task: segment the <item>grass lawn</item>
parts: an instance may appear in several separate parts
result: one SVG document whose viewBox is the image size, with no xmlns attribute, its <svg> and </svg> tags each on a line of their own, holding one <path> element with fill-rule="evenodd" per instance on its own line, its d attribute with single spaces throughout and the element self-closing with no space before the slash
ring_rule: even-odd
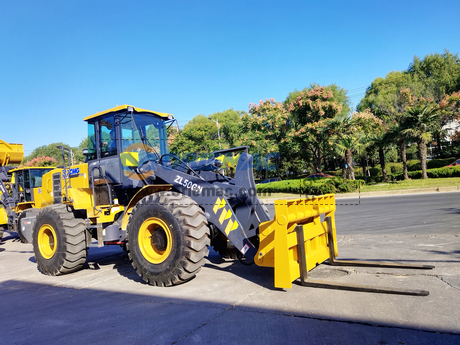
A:
<svg viewBox="0 0 460 345">
<path fill-rule="evenodd" d="M 400 190 L 411 189 L 426 188 L 443 187 L 456 186 L 460 186 L 460 177 L 454 177 L 452 178 L 423 179 L 403 181 L 399 181 L 388 183 L 379 183 L 370 185 L 366 185 L 361 188 L 361 192 L 383 191 L 392 190 Z"/>
<path fill-rule="evenodd" d="M 422 179 L 403 181 L 399 181 L 387 183 L 379 183 L 368 185 L 362 186 L 360 192 L 388 191 L 393 190 L 402 190 L 411 189 L 428 188 L 443 187 L 456 186 L 460 186 L 460 177 L 456 177 L 452 178 Z M 259 197 L 262 199 L 274 198 L 278 199 L 298 197 L 302 197 L 298 194 L 284 193 L 274 193 L 268 194 L 259 193 Z"/>
</svg>

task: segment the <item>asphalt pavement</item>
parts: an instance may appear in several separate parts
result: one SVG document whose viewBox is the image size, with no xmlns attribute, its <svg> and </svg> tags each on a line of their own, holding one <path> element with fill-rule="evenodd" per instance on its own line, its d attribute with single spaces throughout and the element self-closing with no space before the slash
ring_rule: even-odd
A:
<svg viewBox="0 0 460 345">
<path fill-rule="evenodd" d="M 273 287 L 273 269 L 255 266 L 246 266 L 237 261 L 222 259 L 212 250 L 206 264 L 193 280 L 185 284 L 169 288 L 152 287 L 142 282 L 120 247 L 90 248 L 86 268 L 70 275 L 52 277 L 43 275 L 37 269 L 31 244 L 22 244 L 16 237 L 6 233 L 0 245 L 0 310 L 2 315 L 0 344 L 79 344 L 83 343 L 116 344 L 393 344 L 460 344 L 460 233 L 459 229 L 460 193 L 445 193 L 342 199 L 337 200 L 336 218 L 339 258 L 436 265 L 433 270 L 351 267 L 334 267 L 324 263 L 308 273 L 310 277 L 333 282 L 428 290 L 430 296 L 422 297 L 310 288 L 294 284 L 292 289 L 277 289 Z M 269 210 L 273 215 L 273 206 L 269 204 Z"/>
</svg>

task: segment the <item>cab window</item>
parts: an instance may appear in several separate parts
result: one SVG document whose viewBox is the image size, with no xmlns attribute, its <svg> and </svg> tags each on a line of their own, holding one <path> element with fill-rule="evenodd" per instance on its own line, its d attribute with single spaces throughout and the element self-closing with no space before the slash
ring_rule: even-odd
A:
<svg viewBox="0 0 460 345">
<path fill-rule="evenodd" d="M 87 156 L 87 160 L 93 160 L 97 158 L 96 144 L 95 127 L 95 123 L 93 122 L 89 122 L 88 125 L 87 147 L 88 152 Z"/>
<path fill-rule="evenodd" d="M 99 145 L 101 149 L 101 157 L 113 156 L 117 154 L 117 148 L 115 128 L 114 120 L 114 116 L 107 116 L 99 119 L 100 131 L 100 141 Z"/>
</svg>

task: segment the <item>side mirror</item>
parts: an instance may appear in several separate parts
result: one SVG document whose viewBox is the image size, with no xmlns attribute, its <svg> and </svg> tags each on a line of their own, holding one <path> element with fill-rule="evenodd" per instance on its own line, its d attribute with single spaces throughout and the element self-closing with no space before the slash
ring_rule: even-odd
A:
<svg viewBox="0 0 460 345">
<path fill-rule="evenodd" d="M 82 152 L 82 153 L 86 158 L 88 155 L 88 149 L 83 149 Z"/>
</svg>

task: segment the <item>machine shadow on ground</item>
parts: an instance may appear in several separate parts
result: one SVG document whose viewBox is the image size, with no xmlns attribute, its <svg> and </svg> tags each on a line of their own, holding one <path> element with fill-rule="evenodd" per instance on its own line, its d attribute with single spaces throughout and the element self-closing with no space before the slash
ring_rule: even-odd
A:
<svg viewBox="0 0 460 345">
<path fill-rule="evenodd" d="M 78 290 L 66 287 L 54 287 L 49 285 L 10 280 L 0 283 L 2 294 L 0 301 L 0 310 L 9 310 L 8 317 L 2 320 L 2 343 L 72 343 L 99 342 L 118 344 L 129 342 L 134 343 L 164 344 L 179 343 L 218 343 L 232 344 L 241 343 L 241 334 L 247 334 L 246 340 L 253 344 L 280 343 L 298 343 L 306 340 L 328 344 L 343 343 L 378 343 L 385 338 L 385 343 L 427 344 L 432 343 L 457 344 L 460 339 L 458 334 L 441 332 L 431 328 L 416 329 L 406 328 L 398 323 L 376 323 L 359 317 L 353 318 L 344 318 L 332 317 L 325 314 L 304 314 L 294 310 L 282 311 L 250 306 L 215 303 L 204 300 L 176 298 L 175 288 L 168 288 L 166 296 L 155 296 L 156 288 L 152 287 L 152 294 L 145 294 L 108 291 L 89 288 Z M 257 334 L 253 333 L 255 324 L 259 325 Z"/>
</svg>

